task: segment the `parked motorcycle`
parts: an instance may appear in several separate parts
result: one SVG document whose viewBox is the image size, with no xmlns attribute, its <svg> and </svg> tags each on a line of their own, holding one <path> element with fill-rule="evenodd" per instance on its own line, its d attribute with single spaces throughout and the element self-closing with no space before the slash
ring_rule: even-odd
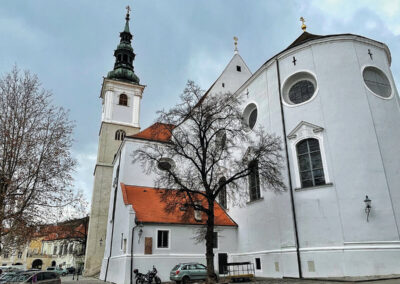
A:
<svg viewBox="0 0 400 284">
<path fill-rule="evenodd" d="M 144 274 L 139 272 L 138 269 L 134 269 L 133 271 L 135 275 L 136 280 L 136 284 L 143 284 L 147 283 L 149 284 L 153 283 L 153 279 L 156 284 L 160 284 L 161 283 L 161 279 L 157 276 L 158 271 L 153 264 L 153 269 L 151 272 L 149 269 L 148 273 Z"/>
</svg>

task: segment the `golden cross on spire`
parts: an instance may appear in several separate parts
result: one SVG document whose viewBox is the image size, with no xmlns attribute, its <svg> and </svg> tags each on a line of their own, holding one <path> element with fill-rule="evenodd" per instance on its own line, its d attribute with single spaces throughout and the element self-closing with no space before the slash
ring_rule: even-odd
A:
<svg viewBox="0 0 400 284">
<path fill-rule="evenodd" d="M 237 43 L 238 39 L 235 35 L 233 38 L 234 40 L 235 49 L 234 49 L 236 53 L 238 51 L 237 47 Z"/>
<path fill-rule="evenodd" d="M 127 7 L 126 5 L 127 15 L 126 13 L 126 18 L 125 18 L 128 22 L 130 18 L 130 13 L 131 9 L 129 5 Z"/>
<path fill-rule="evenodd" d="M 305 24 L 305 19 L 302 17 L 300 17 L 300 20 L 302 23 L 301 29 L 305 32 L 307 27 Z"/>
</svg>

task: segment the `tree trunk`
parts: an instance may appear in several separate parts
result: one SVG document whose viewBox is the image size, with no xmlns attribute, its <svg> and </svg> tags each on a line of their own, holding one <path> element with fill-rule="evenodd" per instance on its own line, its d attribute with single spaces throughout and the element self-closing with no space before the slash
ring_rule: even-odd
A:
<svg viewBox="0 0 400 284">
<path fill-rule="evenodd" d="M 206 240 L 206 250 L 207 272 L 207 278 L 206 283 L 217 283 L 217 279 L 216 274 L 214 268 L 214 254 L 213 250 L 214 244 L 214 240 L 213 236 L 214 230 L 214 201 L 212 200 L 208 200 L 209 212 L 207 221 Z"/>
</svg>

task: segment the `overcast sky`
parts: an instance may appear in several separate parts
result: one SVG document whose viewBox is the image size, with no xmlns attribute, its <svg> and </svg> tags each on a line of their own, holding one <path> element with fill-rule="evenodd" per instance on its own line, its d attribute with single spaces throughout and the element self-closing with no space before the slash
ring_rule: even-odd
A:
<svg viewBox="0 0 400 284">
<path fill-rule="evenodd" d="M 218 76 L 233 55 L 233 35 L 239 38 L 239 52 L 253 73 L 268 59 L 284 49 L 301 34 L 299 18 L 303 16 L 306 20 L 308 32 L 321 35 L 343 33 L 354 33 L 386 43 L 392 54 L 392 69 L 396 82 L 400 83 L 400 0 L 362 0 L 357 1 L 341 0 L 304 0 L 300 1 L 280 0 L 254 0 L 250 1 L 228 0 L 75 0 L 2 0 L 0 7 L 0 75 L 10 71 L 15 63 L 20 69 L 27 69 L 38 75 L 44 88 L 52 90 L 54 94 L 54 103 L 70 110 L 70 118 L 76 122 L 73 152 L 79 163 L 75 176 L 75 187 L 84 190 L 90 203 L 93 180 L 93 171 L 96 159 L 101 110 L 100 90 L 103 76 L 112 69 L 114 61 L 113 52 L 119 42 L 119 34 L 124 28 L 125 7 L 129 4 L 132 9 L 131 31 L 134 35 L 133 44 L 136 55 L 135 72 L 146 87 L 141 106 L 141 128 L 145 128 L 155 121 L 157 110 L 170 107 L 175 104 L 188 79 L 194 80 L 204 89 L 208 88 Z"/>
</svg>

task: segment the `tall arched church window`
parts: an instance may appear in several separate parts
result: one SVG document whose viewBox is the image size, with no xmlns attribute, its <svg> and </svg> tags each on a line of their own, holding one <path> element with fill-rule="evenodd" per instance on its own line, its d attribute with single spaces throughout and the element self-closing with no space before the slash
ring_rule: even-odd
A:
<svg viewBox="0 0 400 284">
<path fill-rule="evenodd" d="M 326 184 L 325 179 L 323 165 L 321 155 L 320 147 L 318 139 L 312 138 L 311 138 L 300 141 L 296 146 L 299 167 L 299 171 L 301 183 L 302 188 Z"/>
<path fill-rule="evenodd" d="M 119 97 L 119 105 L 127 106 L 128 102 L 128 98 L 126 94 L 121 94 Z"/>
<path fill-rule="evenodd" d="M 248 165 L 250 173 L 249 178 L 248 176 L 249 182 L 249 191 L 250 201 L 253 201 L 261 198 L 260 191 L 259 171 L 258 168 L 258 161 L 256 160 L 252 160 Z"/>
<path fill-rule="evenodd" d="M 227 198 L 226 185 L 224 185 L 222 189 L 220 191 L 218 195 L 219 200 L 219 204 L 225 209 L 227 208 Z M 226 182 L 226 178 L 225 177 L 221 177 L 219 180 L 219 184 L 220 186 L 224 184 Z"/>
<path fill-rule="evenodd" d="M 121 130 L 117 130 L 115 133 L 115 140 L 124 140 L 124 139 L 126 135 L 125 131 Z"/>
</svg>

